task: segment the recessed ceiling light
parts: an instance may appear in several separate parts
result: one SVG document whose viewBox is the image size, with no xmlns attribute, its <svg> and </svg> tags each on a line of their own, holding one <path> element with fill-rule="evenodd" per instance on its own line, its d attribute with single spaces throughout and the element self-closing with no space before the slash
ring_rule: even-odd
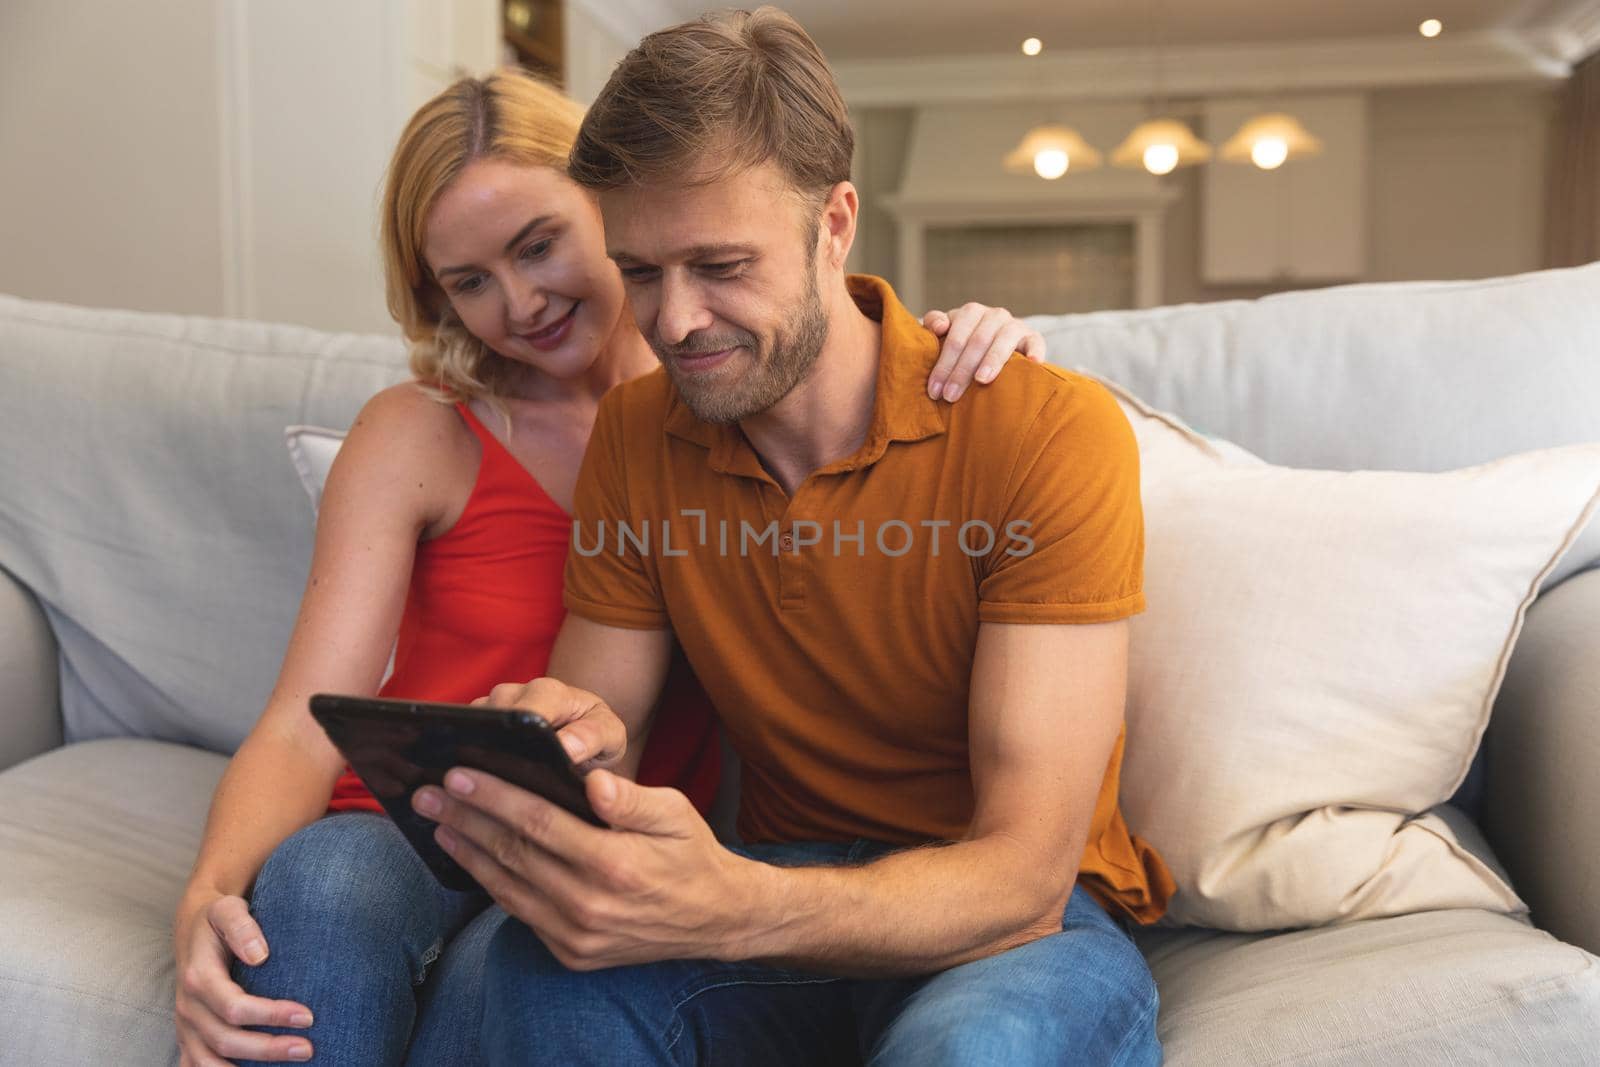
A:
<svg viewBox="0 0 1600 1067">
<path fill-rule="evenodd" d="M 1441 21 L 1437 19 L 1429 19 L 1422 22 L 1419 27 L 1419 31 L 1422 36 L 1429 38 L 1437 37 L 1442 31 L 1443 26 Z"/>
<path fill-rule="evenodd" d="M 1037 56 L 1042 50 L 1042 43 L 1040 39 L 1036 37 L 1029 37 L 1022 42 L 1021 49 L 1024 54 L 1030 56 Z"/>
</svg>

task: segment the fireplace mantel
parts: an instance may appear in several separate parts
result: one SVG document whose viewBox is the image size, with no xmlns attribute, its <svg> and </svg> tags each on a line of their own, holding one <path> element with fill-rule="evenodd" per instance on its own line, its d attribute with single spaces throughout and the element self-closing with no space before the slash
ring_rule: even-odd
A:
<svg viewBox="0 0 1600 1067">
<path fill-rule="evenodd" d="M 1163 189 L 1157 197 L 1120 198 L 993 202 L 965 201 L 908 201 L 900 197 L 882 198 L 883 206 L 897 219 L 899 266 L 897 290 L 907 307 L 924 308 L 927 271 L 926 235 L 928 229 L 1008 224 L 1076 224 L 1101 222 L 1130 223 L 1134 231 L 1134 267 L 1133 290 L 1138 308 L 1160 305 L 1163 262 L 1163 221 L 1166 205 L 1178 194 Z"/>
</svg>

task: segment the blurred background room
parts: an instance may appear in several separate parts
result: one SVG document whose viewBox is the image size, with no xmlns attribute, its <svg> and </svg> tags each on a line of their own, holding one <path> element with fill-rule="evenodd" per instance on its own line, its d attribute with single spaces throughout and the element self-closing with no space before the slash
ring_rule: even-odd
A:
<svg viewBox="0 0 1600 1067">
<path fill-rule="evenodd" d="M 1591 0 L 1343 0 L 1336 4 L 1258 0 L 989 0 L 792 0 L 788 5 L 832 61 L 855 119 L 863 216 L 852 265 L 890 278 L 913 307 L 949 306 L 970 297 L 1030 315 L 1204 301 L 1357 281 L 1488 277 L 1600 259 L 1600 4 Z M 643 34 L 713 7 L 682 0 L 159 0 L 4 0 L 0 27 L 0 292 L 67 303 L 290 322 L 327 329 L 395 332 L 384 308 L 375 239 L 375 206 L 387 154 L 410 111 L 456 77 L 512 61 L 546 73 L 582 102 L 593 98 L 615 62 Z"/>
</svg>

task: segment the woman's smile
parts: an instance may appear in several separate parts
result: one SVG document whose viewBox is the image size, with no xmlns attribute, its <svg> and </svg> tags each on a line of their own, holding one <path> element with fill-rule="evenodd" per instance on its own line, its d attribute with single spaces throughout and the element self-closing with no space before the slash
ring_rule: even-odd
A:
<svg viewBox="0 0 1600 1067">
<path fill-rule="evenodd" d="M 560 346 L 570 333 L 578 309 L 583 301 L 574 301 L 567 311 L 558 319 L 548 325 L 536 330 L 514 334 L 521 340 L 542 351 L 550 351 Z"/>
</svg>

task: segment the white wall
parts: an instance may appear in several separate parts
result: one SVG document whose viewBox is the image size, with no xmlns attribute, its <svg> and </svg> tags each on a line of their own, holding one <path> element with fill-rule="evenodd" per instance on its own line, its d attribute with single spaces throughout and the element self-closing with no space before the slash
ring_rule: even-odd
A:
<svg viewBox="0 0 1600 1067">
<path fill-rule="evenodd" d="M 50 0 L 2 0 L 0 15 L 0 291 L 33 298 L 140 309 L 215 314 L 223 312 L 220 217 L 218 72 L 214 0 L 166 0 L 158 4 L 96 4 Z"/>
<path fill-rule="evenodd" d="M 225 133 L 233 152 L 231 172 L 223 178 L 235 216 L 224 224 L 229 240 L 223 274 L 237 285 L 228 312 L 241 317 L 299 323 L 325 328 L 382 331 L 394 329 L 384 306 L 381 265 L 376 243 L 376 221 L 384 169 L 402 124 L 408 85 L 382 10 L 386 0 L 276 0 L 271 4 L 225 2 L 225 74 L 233 105 L 224 108 Z"/>
<path fill-rule="evenodd" d="M 0 0 L 0 292 L 89 305 L 265 319 L 343 330 L 394 331 L 384 305 L 375 223 L 384 170 L 404 121 L 424 100 L 463 74 L 482 74 L 499 63 L 500 0 L 168 0 L 159 3 L 93 4 L 78 0 Z M 683 17 L 668 0 L 569 0 L 565 23 L 569 92 L 587 104 L 639 36 Z"/>
<path fill-rule="evenodd" d="M 1395 90 L 1374 94 L 1372 106 L 1370 275 L 1375 281 L 1416 277 L 1471 278 L 1533 270 L 1544 265 L 1543 241 L 1550 140 L 1558 90 L 1550 87 L 1464 87 L 1453 90 L 1427 89 Z"/>
<path fill-rule="evenodd" d="M 498 0 L 178 0 L 130 5 L 40 0 L 0 1 L 0 292 L 90 305 L 246 317 L 346 330 L 394 331 L 384 306 L 375 216 L 385 166 L 402 125 L 417 104 L 462 73 L 483 73 L 498 62 Z"/>
<path fill-rule="evenodd" d="M 498 63 L 499 0 L 271 0 L 218 0 L 221 74 L 224 314 L 330 329 L 393 332 L 396 328 L 386 310 L 376 225 L 385 169 L 399 133 L 415 108 L 461 75 L 486 73 Z"/>
<path fill-rule="evenodd" d="M 565 87 L 567 94 L 587 107 L 603 88 L 617 62 L 637 43 L 638 35 L 628 36 L 624 27 L 602 19 L 589 4 L 569 2 L 563 12 Z"/>
</svg>

